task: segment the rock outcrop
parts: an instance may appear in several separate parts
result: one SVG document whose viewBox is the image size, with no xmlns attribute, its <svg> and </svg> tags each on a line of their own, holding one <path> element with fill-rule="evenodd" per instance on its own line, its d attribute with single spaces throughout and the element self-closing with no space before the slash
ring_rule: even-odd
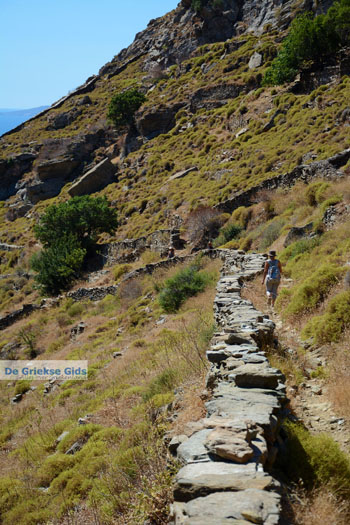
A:
<svg viewBox="0 0 350 525">
<path fill-rule="evenodd" d="M 99 163 L 81 177 L 69 188 L 68 192 L 72 197 L 90 194 L 98 191 L 110 184 L 117 181 L 116 172 L 116 167 L 112 164 L 108 158 L 106 158 Z"/>
<path fill-rule="evenodd" d="M 176 476 L 174 484 L 174 502 L 172 510 L 173 524 L 178 525 L 248 524 L 277 525 L 280 521 L 280 483 L 268 473 L 276 456 L 280 427 L 288 401 L 285 395 L 284 376 L 280 371 L 270 366 L 264 352 L 265 345 L 273 341 L 274 322 L 255 309 L 251 303 L 240 298 L 240 290 L 245 279 L 252 278 L 262 271 L 265 260 L 265 256 L 221 250 L 224 254 L 224 266 L 222 276 L 218 284 L 214 306 L 215 318 L 219 331 L 215 334 L 207 356 L 212 365 L 207 378 L 207 388 L 210 392 L 206 418 L 188 425 L 186 435 L 173 439 L 171 446 L 183 466 Z"/>
</svg>

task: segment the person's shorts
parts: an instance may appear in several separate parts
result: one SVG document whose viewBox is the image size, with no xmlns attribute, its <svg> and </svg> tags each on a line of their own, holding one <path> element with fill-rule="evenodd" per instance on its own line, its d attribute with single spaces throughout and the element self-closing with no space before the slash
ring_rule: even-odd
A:
<svg viewBox="0 0 350 525">
<path fill-rule="evenodd" d="M 279 279 L 269 279 L 269 277 L 266 281 L 266 291 L 268 296 L 274 298 L 275 300 L 277 296 L 277 292 L 280 281 Z"/>
</svg>

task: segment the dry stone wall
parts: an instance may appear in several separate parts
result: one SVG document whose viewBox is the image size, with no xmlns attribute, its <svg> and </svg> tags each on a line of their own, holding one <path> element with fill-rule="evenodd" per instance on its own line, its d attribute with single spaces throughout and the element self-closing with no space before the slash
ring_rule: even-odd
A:
<svg viewBox="0 0 350 525">
<path fill-rule="evenodd" d="M 278 370 L 271 367 L 266 357 L 264 348 L 273 342 L 274 324 L 268 317 L 255 309 L 251 302 L 242 299 L 240 293 L 244 280 L 253 278 L 262 271 L 265 259 L 262 255 L 225 250 L 224 265 L 214 304 L 215 318 L 218 328 L 207 354 L 211 366 L 207 379 L 207 416 L 200 421 L 188 424 L 185 435 L 174 437 L 169 447 L 183 465 L 175 478 L 172 517 L 174 525 L 222 525 L 226 524 L 247 525 L 258 523 L 262 525 L 277 525 L 280 521 L 280 505 L 279 482 L 268 473 L 276 457 L 280 426 L 286 411 L 288 401 L 285 394 L 284 375 Z"/>
</svg>

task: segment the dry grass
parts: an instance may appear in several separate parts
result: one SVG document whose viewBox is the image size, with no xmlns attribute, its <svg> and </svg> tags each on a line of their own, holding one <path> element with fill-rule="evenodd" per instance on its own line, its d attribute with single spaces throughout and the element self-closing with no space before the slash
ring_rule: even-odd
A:
<svg viewBox="0 0 350 525">
<path fill-rule="evenodd" d="M 349 503 L 338 499 L 330 489 L 326 486 L 312 492 L 311 494 L 301 493 L 296 497 L 292 507 L 295 518 L 294 524 L 298 525 L 348 525 L 350 521 L 350 507 Z"/>
<path fill-rule="evenodd" d="M 349 330 L 344 335 L 344 343 L 335 345 L 332 348 L 333 352 L 330 356 L 330 374 L 328 388 L 330 398 L 335 408 L 340 415 L 346 419 L 350 419 L 350 405 L 349 401 L 350 397 L 350 345 L 347 341 L 349 341 Z"/>
<path fill-rule="evenodd" d="M 183 393 L 177 408 L 178 412 L 178 416 L 175 422 L 172 426 L 174 433 L 179 435 L 184 433 L 184 429 L 187 423 L 194 421 L 197 421 L 205 416 L 206 411 L 204 405 L 205 401 L 200 397 L 205 385 L 205 375 L 204 370 L 200 377 L 194 379 L 194 380 L 183 385 Z"/>
</svg>

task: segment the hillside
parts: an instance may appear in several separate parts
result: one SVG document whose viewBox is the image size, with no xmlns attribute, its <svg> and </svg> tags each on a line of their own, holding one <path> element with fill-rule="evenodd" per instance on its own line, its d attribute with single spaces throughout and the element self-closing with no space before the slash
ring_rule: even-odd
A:
<svg viewBox="0 0 350 525">
<path fill-rule="evenodd" d="M 169 506 L 173 499 L 173 480 L 182 460 L 170 458 L 166 447 L 173 437 L 191 436 L 206 414 L 205 403 L 213 393 L 210 378 L 228 379 L 224 364 L 208 364 L 205 357 L 211 339 L 214 347 L 221 344 L 220 317 L 212 311 L 218 277 L 241 271 L 242 301 L 249 300 L 260 310 L 253 319 L 270 317 L 276 325 L 275 336 L 259 336 L 257 360 L 268 357 L 271 365 L 284 372 L 290 404 L 284 415 L 289 421 L 268 445 L 268 454 L 260 461 L 282 486 L 283 519 L 289 524 L 314 525 L 334 519 L 334 525 L 345 525 L 350 515 L 348 501 L 350 482 L 349 449 L 350 414 L 348 402 L 349 349 L 350 217 L 350 54 L 347 19 L 340 19 L 345 39 L 331 51 L 300 62 L 295 78 L 279 85 L 268 85 L 264 80 L 299 14 L 311 11 L 310 20 L 327 11 L 334 1 L 182 0 L 175 10 L 149 24 L 130 45 L 73 92 L 0 138 L 0 305 L 0 359 L 89 359 L 88 381 L 0 381 L 1 524 L 171 524 Z M 83 195 L 106 197 L 118 216 L 118 228 L 112 233 L 99 234 L 97 255 L 87 259 L 73 282 L 57 296 L 44 297 L 35 280 L 30 258 L 42 248 L 34 229 L 50 206 Z M 146 98 L 128 128 L 118 129 L 106 118 L 112 96 L 136 87 Z M 283 265 L 283 280 L 274 312 L 267 308 L 260 276 L 261 255 L 274 248 Z M 174 297 L 183 293 L 180 283 L 191 280 L 190 291 L 174 306 Z M 240 259 L 255 265 L 248 284 Z M 270 523 L 263 518 L 251 516 L 241 523 Z M 198 524 L 197 518 L 181 521 L 179 509 L 175 524 Z M 166 260 L 169 245 L 175 246 L 175 259 Z M 235 327 L 237 313 L 223 311 Z M 206 250 L 209 239 L 214 243 L 214 252 Z M 306 428 L 292 427 L 298 418 Z M 176 289 L 169 300 L 166 289 Z"/>
</svg>

